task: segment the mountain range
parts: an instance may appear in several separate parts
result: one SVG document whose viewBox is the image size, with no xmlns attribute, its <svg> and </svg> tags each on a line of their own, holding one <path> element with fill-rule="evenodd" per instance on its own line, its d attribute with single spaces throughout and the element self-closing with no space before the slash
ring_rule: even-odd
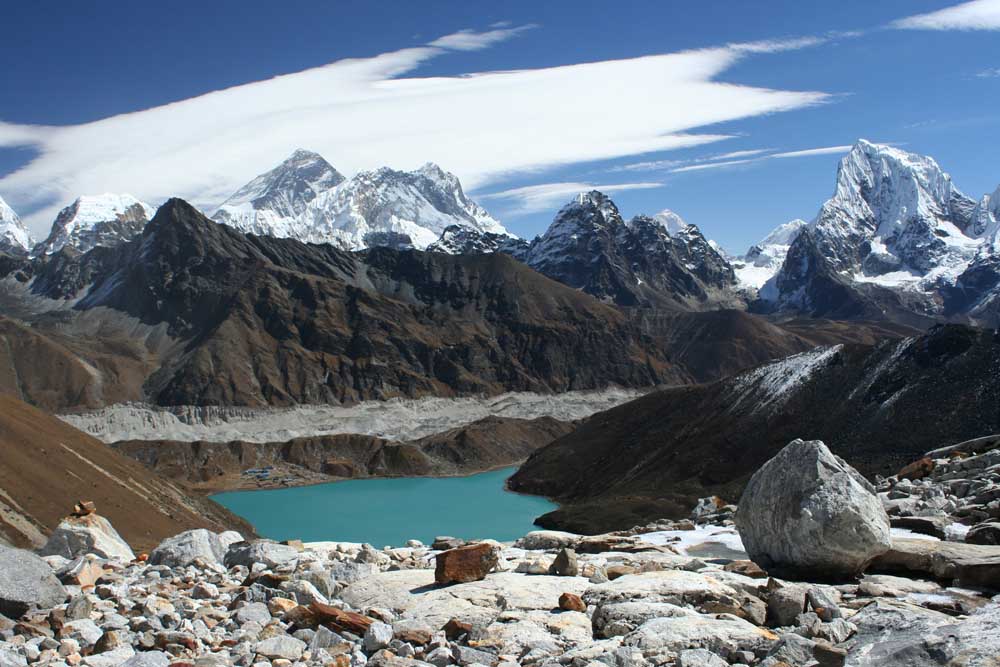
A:
<svg viewBox="0 0 1000 667">
<path fill-rule="evenodd" d="M 466 196 L 457 177 L 430 163 L 410 173 L 384 168 L 346 178 L 318 154 L 299 149 L 278 166 L 248 182 L 221 205 L 211 218 L 243 232 L 311 243 L 329 243 L 343 250 L 359 251 L 375 247 L 412 248 L 447 254 L 506 253 L 546 276 L 621 307 L 685 310 L 744 309 L 781 316 L 890 321 L 921 328 L 941 319 L 993 325 L 1000 321 L 1000 190 L 975 200 L 963 194 L 932 158 L 860 139 L 839 165 L 834 194 L 811 221 L 796 220 L 780 225 L 741 257 L 731 257 L 672 211 L 624 220 L 614 203 L 600 191 L 582 193 L 559 210 L 548 230 L 530 242 L 514 237 L 488 212 Z M 25 228 L 7 204 L 0 205 L 0 251 L 15 254 L 53 255 L 66 246 L 84 253 L 94 247 L 110 247 L 137 237 L 155 211 L 130 195 L 104 195 L 80 198 L 60 212 L 46 241 L 32 247 Z"/>
</svg>

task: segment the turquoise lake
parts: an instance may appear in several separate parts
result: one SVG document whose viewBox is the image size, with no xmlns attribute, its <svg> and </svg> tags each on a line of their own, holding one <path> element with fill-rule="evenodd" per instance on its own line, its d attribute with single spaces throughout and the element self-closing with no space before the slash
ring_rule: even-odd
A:
<svg viewBox="0 0 1000 667">
<path fill-rule="evenodd" d="M 504 489 L 505 480 L 517 470 L 512 467 L 465 477 L 366 479 L 282 489 L 226 492 L 211 496 L 214 500 L 248 520 L 262 536 L 277 540 L 368 542 L 379 548 L 386 545 L 403 546 L 408 539 L 417 539 L 429 544 L 435 536 L 444 535 L 467 539 L 490 538 L 502 541 L 513 540 L 536 528 L 533 524 L 534 518 L 557 508 L 555 504 L 543 498 L 512 493 Z"/>
</svg>

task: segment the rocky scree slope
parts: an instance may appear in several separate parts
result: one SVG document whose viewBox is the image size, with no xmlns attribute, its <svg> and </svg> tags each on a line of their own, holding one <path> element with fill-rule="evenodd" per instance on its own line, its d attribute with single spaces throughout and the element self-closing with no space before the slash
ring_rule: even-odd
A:
<svg viewBox="0 0 1000 667">
<path fill-rule="evenodd" d="M 618 310 L 542 276 L 503 254 L 467 257 L 376 248 L 357 255 L 330 247 L 244 234 L 212 222 L 181 200 L 170 200 L 133 243 L 43 263 L 31 286 L 35 297 L 74 300 L 74 311 L 117 311 L 148 327 L 164 326 L 168 335 L 182 345 L 147 380 L 143 390 L 152 402 L 167 405 L 279 405 L 349 401 L 406 396 L 498 393 L 508 390 L 559 391 L 617 385 L 636 386 L 683 381 L 686 373 L 673 367 Z"/>
<path fill-rule="evenodd" d="M 68 509 L 81 498 L 95 501 L 129 541 L 138 548 L 149 548 L 168 536 L 189 528 L 208 528 L 218 531 L 233 527 L 252 532 L 248 524 L 212 501 L 191 495 L 181 486 L 160 476 L 101 442 L 10 396 L 0 395 L 0 538 L 19 546 L 40 547 Z"/>
<path fill-rule="evenodd" d="M 554 497 L 562 508 L 539 519 L 540 525 L 589 532 L 626 527 L 659 516 L 685 516 L 698 498 L 712 494 L 735 500 L 752 471 L 791 440 L 799 437 L 822 440 L 865 475 L 890 474 L 940 443 L 1000 432 L 1000 340 L 993 331 L 944 324 L 921 336 L 869 345 L 835 345 L 783 359 L 711 384 L 664 389 L 593 416 L 576 430 L 535 453 L 508 482 L 514 490 Z"/>
<path fill-rule="evenodd" d="M 136 557 L 108 523 L 101 534 L 101 548 L 93 551 L 85 538 L 68 543 L 61 554 L 40 558 L 30 552 L 0 547 L 0 607 L 10 618 L 0 618 L 0 659 L 11 666 L 77 664 L 87 667 L 166 667 L 173 662 L 237 665 L 376 667 L 525 666 L 597 664 L 640 667 L 745 665 L 749 667 L 874 666 L 887 664 L 989 666 L 999 649 L 1000 606 L 995 585 L 961 590 L 913 577 L 871 574 L 830 584 L 780 578 L 740 555 L 740 536 L 758 536 L 754 527 L 733 528 L 731 514 L 696 512 L 692 520 L 662 521 L 626 532 L 587 537 L 552 531 L 534 531 L 510 546 L 487 540 L 470 543 L 439 536 L 430 547 L 417 541 L 378 550 L 366 544 L 247 541 L 240 534 L 192 530 L 166 539 L 147 556 Z M 836 545 L 866 518 L 849 503 L 821 519 L 838 522 L 831 532 L 819 531 L 819 542 L 798 541 L 802 535 L 774 536 L 797 559 Z M 834 495 L 845 500 L 879 500 L 867 487 L 839 484 L 836 477 L 853 473 L 836 462 L 833 471 L 821 466 L 809 503 Z M 697 557 L 721 539 L 732 545 L 729 558 Z M 959 550 L 975 545 L 923 541 L 930 551 Z M 776 471 L 794 479 L 806 471 L 794 463 Z M 821 443 L 797 443 L 817 449 L 825 462 L 835 459 Z M 93 533 L 101 517 L 77 530 L 81 538 Z M 816 522 L 802 515 L 791 519 L 810 531 Z M 994 572 L 1000 547 L 978 547 L 992 554 Z M 29 591 L 22 584 L 31 578 L 41 583 Z M 701 508 L 716 507 L 715 499 L 705 498 Z M 61 526 L 49 542 L 60 542 Z"/>
</svg>

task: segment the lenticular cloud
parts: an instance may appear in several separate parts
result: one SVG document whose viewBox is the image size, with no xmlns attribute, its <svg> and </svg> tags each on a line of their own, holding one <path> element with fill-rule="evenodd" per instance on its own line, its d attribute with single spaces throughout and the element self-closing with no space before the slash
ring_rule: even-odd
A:
<svg viewBox="0 0 1000 667">
<path fill-rule="evenodd" d="M 782 48 L 750 49 L 734 46 L 530 70 L 498 71 L 446 77 L 405 76 L 432 58 L 488 46 L 521 33 L 520 29 L 477 34 L 467 31 L 421 46 L 359 59 L 342 60 L 308 70 L 225 89 L 170 104 L 74 126 L 54 127 L 0 123 L 0 147 L 27 146 L 38 149 L 38 156 L 26 166 L 0 180 L 0 192 L 23 212 L 34 230 L 42 233 L 59 207 L 83 192 L 125 191 L 153 204 L 175 194 L 207 208 L 218 203 L 251 177 L 267 170 L 299 146 L 320 152 L 345 174 L 385 165 L 409 169 L 430 160 L 447 167 L 472 187 L 513 172 L 678 148 L 719 140 L 721 135 L 691 131 L 720 122 L 800 108 L 825 101 L 826 93 L 775 90 L 720 82 L 715 79 L 737 61 Z M 795 42 L 786 48 L 808 46 Z"/>
</svg>

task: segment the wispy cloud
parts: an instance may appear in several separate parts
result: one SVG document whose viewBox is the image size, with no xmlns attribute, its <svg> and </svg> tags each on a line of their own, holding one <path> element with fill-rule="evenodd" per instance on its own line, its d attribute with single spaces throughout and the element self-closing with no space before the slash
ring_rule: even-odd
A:
<svg viewBox="0 0 1000 667">
<path fill-rule="evenodd" d="M 832 99 L 824 92 L 768 89 L 718 80 L 736 63 L 780 47 L 724 47 L 530 70 L 480 72 L 473 75 L 418 77 L 410 73 L 421 64 L 439 56 L 497 44 L 527 28 L 506 26 L 479 33 L 465 31 L 440 38 L 423 46 L 342 61 L 145 110 L 78 125 L 54 127 L 0 123 L 0 147 L 26 146 L 38 153 L 33 161 L 0 179 L 0 193 L 26 217 L 34 233 L 43 236 L 59 208 L 80 194 L 111 191 L 128 192 L 154 204 L 178 195 L 209 209 L 256 175 L 270 169 L 298 147 L 318 151 L 346 174 L 385 165 L 412 169 L 431 159 L 457 174 L 469 190 L 512 173 L 660 152 L 717 142 L 726 135 L 699 132 L 697 128 L 809 107 Z"/>
<path fill-rule="evenodd" d="M 912 16 L 893 21 L 889 26 L 901 29 L 920 30 L 1000 30 L 1000 0 L 974 0 L 936 11 Z"/>
<path fill-rule="evenodd" d="M 706 162 L 696 161 L 696 163 L 672 169 L 672 173 L 680 173 L 730 167 L 758 163 L 773 159 L 795 158 L 846 153 L 852 149 L 851 145 L 832 146 L 770 153 L 744 159 L 734 159 Z M 756 151 L 738 151 L 717 157 L 737 157 L 754 155 Z M 760 149 L 758 153 L 765 153 L 772 149 Z"/>
<path fill-rule="evenodd" d="M 1000 77 L 1000 67 L 995 68 L 988 68 L 977 72 L 975 76 L 978 78 L 996 78 Z"/>
<path fill-rule="evenodd" d="M 673 169 L 671 173 L 680 173 L 715 169 L 750 163 L 758 161 L 753 159 L 741 159 L 737 160 L 729 160 L 725 161 L 696 164 L 680 167 Z"/>
<path fill-rule="evenodd" d="M 509 200 L 512 206 L 506 211 L 508 215 L 526 214 L 549 210 L 565 202 L 572 197 L 582 192 L 597 190 L 609 194 L 630 190 L 651 189 L 662 187 L 663 183 L 655 182 L 621 183 L 615 184 L 597 184 L 578 182 L 554 182 L 511 189 L 479 196 L 483 199 Z"/>
<path fill-rule="evenodd" d="M 841 154 L 849 152 L 853 147 L 850 145 L 841 145 L 837 146 L 824 147 L 775 153 L 766 157 L 766 159 L 775 158 L 790 158 L 814 156 L 818 155 Z"/>
<path fill-rule="evenodd" d="M 510 27 L 504 22 L 491 25 L 495 29 L 484 32 L 479 32 L 469 29 L 462 30 L 442 37 L 430 42 L 429 46 L 459 51 L 471 51 L 482 50 L 509 39 L 525 31 L 539 27 L 535 24 L 530 24 L 514 27 Z"/>
<path fill-rule="evenodd" d="M 689 165 L 719 160 L 732 160 L 760 155 L 771 151 L 774 149 L 752 149 L 734 151 L 705 157 L 682 160 L 661 160 L 638 162 L 615 166 L 607 171 L 613 172 L 654 171 L 671 170 Z"/>
</svg>

